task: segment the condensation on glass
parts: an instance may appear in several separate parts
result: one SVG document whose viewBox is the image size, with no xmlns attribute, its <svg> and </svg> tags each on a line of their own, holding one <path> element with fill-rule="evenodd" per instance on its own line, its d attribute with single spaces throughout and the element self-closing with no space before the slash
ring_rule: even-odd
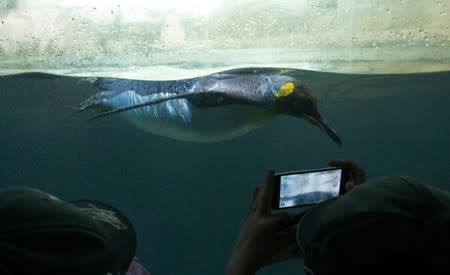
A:
<svg viewBox="0 0 450 275">
<path fill-rule="evenodd" d="M 80 75 L 132 76 L 153 79 L 186 77 L 230 68 L 253 66 L 271 66 L 339 72 L 364 73 L 404 73 L 449 70 L 450 64 L 450 0 L 417 1 L 413 0 L 377 0 L 369 1 L 347 0 L 243 0 L 239 1 L 225 0 L 164 0 L 91 1 L 85 0 L 0 0 L 0 74 L 33 71 Z"/>
</svg>

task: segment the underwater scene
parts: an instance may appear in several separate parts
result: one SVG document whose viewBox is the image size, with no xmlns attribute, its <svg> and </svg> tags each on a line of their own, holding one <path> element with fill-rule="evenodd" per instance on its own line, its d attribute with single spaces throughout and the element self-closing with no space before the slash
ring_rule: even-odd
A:
<svg viewBox="0 0 450 275">
<path fill-rule="evenodd" d="M 135 225 L 138 237 L 137 257 L 153 275 L 186 274 L 221 274 L 233 247 L 251 199 L 253 188 L 261 183 L 268 168 L 273 168 L 276 172 L 326 167 L 329 159 L 352 159 L 365 168 L 369 179 L 386 175 L 406 175 L 415 177 L 431 185 L 450 190 L 450 75 L 449 71 L 400 74 L 347 74 L 281 68 L 245 68 L 218 72 L 184 80 L 144 81 L 122 78 L 80 77 L 35 73 L 13 74 L 0 76 L 0 186 L 25 185 L 41 188 L 66 200 L 88 198 L 107 202 L 122 210 Z M 289 261 L 262 269 L 258 274 L 298 274 L 303 271 L 302 261 Z M 284 97 L 295 96 L 299 99 L 293 106 L 283 102 Z M 279 101 L 274 102 L 266 99 L 267 92 Z"/>
<path fill-rule="evenodd" d="M 93 199 L 110 204 L 123 211 L 135 227 L 137 234 L 137 258 L 152 275 L 222 274 L 237 239 L 251 201 L 254 187 L 261 184 L 268 168 L 278 172 L 326 168 L 329 160 L 351 159 L 365 169 L 368 179 L 391 175 L 412 176 L 427 184 L 450 190 L 450 0 L 403 1 L 315 0 L 164 0 L 91 1 L 87 0 L 0 0 L 0 187 L 24 185 L 39 188 L 65 200 Z M 303 274 L 303 260 L 291 260 L 261 269 L 258 274 Z M 296 214 L 305 208 L 290 208 Z M 284 196 L 288 204 L 295 201 L 288 196 Z"/>
</svg>

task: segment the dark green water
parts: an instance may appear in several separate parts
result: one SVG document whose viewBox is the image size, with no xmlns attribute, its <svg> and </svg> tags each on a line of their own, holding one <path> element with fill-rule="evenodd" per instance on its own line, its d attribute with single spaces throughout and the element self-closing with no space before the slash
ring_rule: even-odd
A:
<svg viewBox="0 0 450 275">
<path fill-rule="evenodd" d="M 399 174 L 413 176 L 435 186 L 450 190 L 450 72 L 402 75 L 349 75 L 298 71 L 294 73 L 305 82 L 317 96 L 322 114 L 337 131 L 343 140 L 343 147 L 339 148 L 323 133 L 303 120 L 281 116 L 265 127 L 230 141 L 202 144 L 180 142 L 146 133 L 130 125 L 118 115 L 87 123 L 92 113 L 75 113 L 75 106 L 97 91 L 91 84 L 75 78 L 40 75 L 19 75 L 0 78 L 0 186 L 27 185 L 41 188 L 67 200 L 85 198 L 92 198 L 113 204 L 124 211 L 135 225 L 138 233 L 138 256 L 153 275 L 184 274 L 221 274 L 235 240 L 248 205 L 253 187 L 261 181 L 268 166 L 278 171 L 324 167 L 329 159 L 343 158 L 355 160 L 365 167 L 369 178 L 385 175 Z M 302 268 L 302 261 L 289 261 L 266 269 L 258 274 L 297 274 Z"/>
</svg>

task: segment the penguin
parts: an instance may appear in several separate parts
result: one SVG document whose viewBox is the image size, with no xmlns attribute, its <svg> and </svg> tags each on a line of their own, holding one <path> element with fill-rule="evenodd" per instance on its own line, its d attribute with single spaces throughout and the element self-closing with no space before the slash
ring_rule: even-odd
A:
<svg viewBox="0 0 450 275">
<path fill-rule="evenodd" d="M 89 119 L 92 120 L 119 113 L 136 126 L 151 133 L 183 141 L 198 142 L 213 142 L 231 139 L 245 134 L 268 123 L 278 115 L 284 114 L 305 119 L 322 130 L 336 143 L 341 146 L 342 142 L 335 130 L 323 119 L 317 108 L 317 100 L 312 94 L 304 83 L 293 77 L 274 70 L 246 70 L 240 69 L 221 72 L 195 78 L 176 80 L 153 81 L 112 78 L 97 78 L 93 84 L 102 90 L 81 103 L 77 109 L 81 111 L 92 108 L 103 111 Z"/>
</svg>

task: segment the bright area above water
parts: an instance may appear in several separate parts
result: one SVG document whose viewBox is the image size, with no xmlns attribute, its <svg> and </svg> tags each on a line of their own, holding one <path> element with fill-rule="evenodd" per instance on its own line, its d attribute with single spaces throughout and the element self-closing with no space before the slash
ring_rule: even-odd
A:
<svg viewBox="0 0 450 275">
<path fill-rule="evenodd" d="M 114 76 L 147 79 L 174 79 L 202 75 L 231 68 L 263 66 L 297 68 L 333 72 L 360 73 L 401 73 L 445 71 L 450 70 L 450 59 L 449 0 L 409 1 L 306 0 L 230 1 L 225 0 L 191 1 L 174 0 L 160 1 L 131 0 L 127 1 L 46 0 L 42 1 L 22 0 L 0 0 L 0 75 L 32 71 L 81 76 Z"/>
</svg>

